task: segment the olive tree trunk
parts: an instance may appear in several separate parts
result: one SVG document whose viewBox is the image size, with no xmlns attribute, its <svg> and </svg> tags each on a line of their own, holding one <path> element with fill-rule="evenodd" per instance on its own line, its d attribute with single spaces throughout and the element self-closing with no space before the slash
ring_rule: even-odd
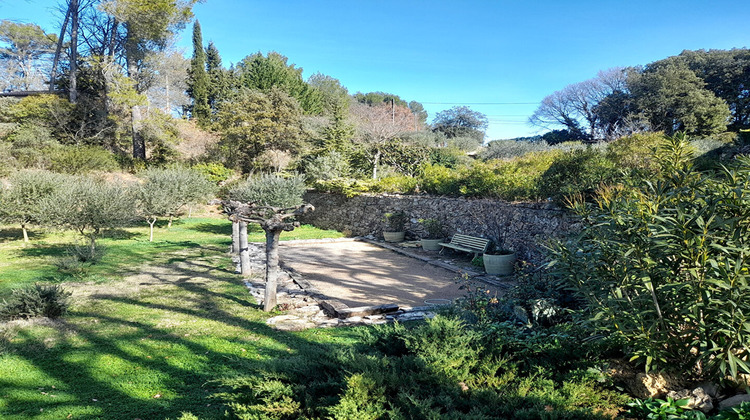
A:
<svg viewBox="0 0 750 420">
<path fill-rule="evenodd" d="M 266 230 L 266 280 L 264 296 L 264 311 L 269 312 L 277 305 L 277 283 L 279 262 L 278 247 L 280 235 L 283 229 Z"/>
<path fill-rule="evenodd" d="M 241 275 L 250 275 L 251 273 L 248 242 L 247 233 L 247 223 L 240 220 L 239 225 L 239 247 Z"/>
<path fill-rule="evenodd" d="M 232 244 L 231 253 L 237 255 L 235 254 L 239 254 L 240 248 L 239 240 L 240 234 L 240 222 L 235 219 L 232 219 Z"/>
</svg>

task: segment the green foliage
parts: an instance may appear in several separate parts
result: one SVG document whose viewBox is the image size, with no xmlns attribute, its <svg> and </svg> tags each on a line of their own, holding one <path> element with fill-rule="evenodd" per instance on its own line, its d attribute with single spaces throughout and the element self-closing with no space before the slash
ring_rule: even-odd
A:
<svg viewBox="0 0 750 420">
<path fill-rule="evenodd" d="M 442 239 L 445 235 L 443 223 L 437 219 L 431 218 L 429 219 L 420 219 L 419 222 L 424 229 L 425 233 L 424 239 Z"/>
<path fill-rule="evenodd" d="M 554 248 L 556 274 L 577 289 L 588 302 L 590 313 L 597 325 L 627 341 L 634 360 L 640 360 L 648 369 L 656 367 L 687 371 L 699 370 L 706 377 L 716 380 L 750 371 L 745 361 L 750 343 L 746 327 L 749 313 L 750 275 L 747 270 L 750 210 L 750 159 L 739 159 L 735 168 L 726 168 L 714 176 L 698 173 L 690 166 L 690 148 L 684 137 L 678 136 L 663 145 L 656 154 L 663 177 L 636 189 L 611 188 L 603 190 L 593 203 L 575 202 L 574 209 L 584 224 L 580 235 Z"/>
<path fill-rule="evenodd" d="M 324 192 L 340 194 L 350 198 L 360 194 L 373 191 L 376 187 L 377 181 L 366 179 L 337 178 L 329 180 L 319 180 L 314 182 L 312 186 L 316 190 L 320 192 Z"/>
<path fill-rule="evenodd" d="M 369 191 L 379 193 L 393 193 L 410 194 L 417 191 L 419 179 L 414 177 L 395 174 L 383 177 L 373 183 Z"/>
<path fill-rule="evenodd" d="M 395 418 L 528 419 L 548 418 L 571 419 L 603 419 L 612 417 L 596 413 L 597 409 L 617 412 L 617 407 L 624 399 L 600 387 L 593 376 L 578 370 L 576 374 L 559 374 L 535 365 L 535 358 L 539 353 L 522 356 L 532 365 L 526 370 L 519 369 L 516 347 L 506 347 L 508 340 L 525 341 L 513 338 L 513 326 L 503 330 L 502 334 L 491 333 L 484 327 L 478 328 L 457 318 L 439 316 L 424 323 L 408 326 L 397 324 L 361 329 L 361 344 L 353 348 L 328 347 L 312 349 L 282 360 L 275 360 L 265 369 L 253 375 L 223 380 L 226 390 L 216 396 L 230 403 L 230 414 L 239 413 L 245 418 L 286 418 L 276 414 L 282 411 L 295 418 Z M 567 342 L 569 355 L 578 351 Z M 537 340 L 527 347 L 533 348 L 543 341 Z"/>
<path fill-rule="evenodd" d="M 303 204 L 303 195 L 306 190 L 304 176 L 299 175 L 287 178 L 276 175 L 260 175 L 262 176 L 250 177 L 245 181 L 231 189 L 228 193 L 229 199 L 247 203 L 254 203 L 261 206 L 269 206 L 283 208 L 289 208 L 298 206 Z"/>
<path fill-rule="evenodd" d="M 125 187 L 116 183 L 110 183 L 80 176 L 72 178 L 55 190 L 41 201 L 40 208 L 41 217 L 44 224 L 63 227 L 75 230 L 89 239 L 91 250 L 95 249 L 95 241 L 103 229 L 112 228 L 122 226 L 135 219 L 135 206 L 133 194 Z"/>
<path fill-rule="evenodd" d="M 666 138 L 662 133 L 643 133 L 641 134 L 635 134 L 618 139 L 608 144 L 606 151 L 606 158 L 617 165 L 617 167 L 623 170 L 628 170 L 634 175 L 645 178 L 649 178 L 658 172 L 659 166 L 656 160 L 655 152 L 659 145 L 663 143 Z"/>
<path fill-rule="evenodd" d="M 404 230 L 406 224 L 409 220 L 408 216 L 405 212 L 401 211 L 396 211 L 398 212 L 385 213 L 383 219 L 384 224 L 385 222 L 385 230 L 391 232 L 399 232 Z"/>
<path fill-rule="evenodd" d="M 326 154 L 311 157 L 305 160 L 304 164 L 304 172 L 307 180 L 312 183 L 319 181 L 326 181 L 338 178 L 346 177 L 350 171 L 349 164 L 342 154 L 332 151 Z"/>
<path fill-rule="evenodd" d="M 0 319 L 8 320 L 41 317 L 56 318 L 63 316 L 68 311 L 70 292 L 66 291 L 59 285 L 46 285 L 37 283 L 30 287 L 21 288 L 12 290 L 9 302 L 4 299 L 0 307 Z"/>
<path fill-rule="evenodd" d="M 225 181 L 234 175 L 234 171 L 226 167 L 220 163 L 212 162 L 207 163 L 200 163 L 192 166 L 192 169 L 202 174 L 209 181 L 217 185 Z"/>
<path fill-rule="evenodd" d="M 296 100 L 306 114 L 320 114 L 323 110 L 322 99 L 316 88 L 309 85 L 302 78 L 302 68 L 296 68 L 294 64 L 287 64 L 288 58 L 276 52 L 272 51 L 265 56 L 259 52 L 245 58 L 238 63 L 236 68 L 237 76 L 242 86 L 251 89 L 257 89 L 263 91 L 269 91 L 273 88 L 279 89 Z"/>
<path fill-rule="evenodd" d="M 590 194 L 600 186 L 610 184 L 617 181 L 620 175 L 617 165 L 597 150 L 591 149 L 577 150 L 560 155 L 543 175 L 540 180 L 542 196 L 551 197 L 560 200 L 567 196 L 580 193 Z"/>
<path fill-rule="evenodd" d="M 449 139 L 461 137 L 470 137 L 482 143 L 488 123 L 486 115 L 472 110 L 468 107 L 464 106 L 455 106 L 453 108 L 439 112 L 435 117 L 433 121 L 433 131 L 440 132 L 444 134 Z"/>
<path fill-rule="evenodd" d="M 257 161 L 265 150 L 275 150 L 288 151 L 294 154 L 301 152 L 303 147 L 301 139 L 301 111 L 297 102 L 283 91 L 273 87 L 266 93 L 248 90 L 241 92 L 237 98 L 230 102 L 221 103 L 218 115 L 217 129 L 221 130 L 222 136 L 219 146 L 221 147 L 229 165 L 250 173 L 260 165 Z"/>
<path fill-rule="evenodd" d="M 731 114 L 727 103 L 705 88 L 705 83 L 683 63 L 662 65 L 649 65 L 643 73 L 634 72 L 629 75 L 628 84 L 637 106 L 648 120 L 653 130 L 661 130 L 671 135 L 678 131 L 683 131 L 689 134 L 713 134 L 725 131 Z"/>
<path fill-rule="evenodd" d="M 144 181 L 135 190 L 138 213 L 152 226 L 160 216 L 172 218 L 178 216 L 187 205 L 196 203 L 209 197 L 214 192 L 214 185 L 201 173 L 194 169 L 176 167 L 164 169 L 151 168 L 139 174 Z"/>
<path fill-rule="evenodd" d="M 685 408 L 689 401 L 688 399 L 676 400 L 669 398 L 667 400 L 653 399 L 650 398 L 646 400 L 636 400 L 628 404 L 628 415 L 636 419 L 651 420 L 651 419 L 658 420 L 706 420 L 706 416 L 702 412 L 690 410 Z"/>
<path fill-rule="evenodd" d="M 717 415 L 712 417 L 711 420 L 745 420 L 750 419 L 750 402 L 742 402 L 739 406 L 732 407 L 722 411 Z"/>
<path fill-rule="evenodd" d="M 413 176 L 417 174 L 422 164 L 428 162 L 430 157 L 430 153 L 428 148 L 421 146 L 410 145 L 398 140 L 389 140 L 382 146 L 382 155 L 380 159 L 380 163 L 391 167 L 402 174 Z"/>
<path fill-rule="evenodd" d="M 39 224 L 44 220 L 43 205 L 44 200 L 51 195 L 59 188 L 67 182 L 65 177 L 47 171 L 37 170 L 23 170 L 14 173 L 9 179 L 9 185 L 0 189 L 0 220 L 9 223 L 17 224 L 23 227 L 28 224 Z"/>
<path fill-rule="evenodd" d="M 62 146 L 52 150 L 50 154 L 50 169 L 56 172 L 76 175 L 88 173 L 94 171 L 100 171 L 104 172 L 119 169 L 119 165 L 112 153 L 98 146 Z"/>
<path fill-rule="evenodd" d="M 207 125 L 210 112 L 208 98 L 208 86 L 209 82 L 206 67 L 206 53 L 203 46 L 201 28 L 200 23 L 196 20 L 193 27 L 193 56 L 190 62 L 190 68 L 188 72 L 187 89 L 188 94 L 192 100 L 192 106 L 191 110 L 193 118 L 197 120 L 200 125 Z"/>
</svg>

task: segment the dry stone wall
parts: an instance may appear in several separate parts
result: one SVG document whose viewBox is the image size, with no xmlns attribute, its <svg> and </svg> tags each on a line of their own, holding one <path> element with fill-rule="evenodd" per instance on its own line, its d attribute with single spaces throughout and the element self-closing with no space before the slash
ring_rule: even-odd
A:
<svg viewBox="0 0 750 420">
<path fill-rule="evenodd" d="M 407 227 L 407 238 L 419 238 L 423 231 L 418 220 L 432 218 L 440 220 L 444 225 L 447 239 L 455 233 L 479 236 L 491 239 L 501 247 L 514 250 L 521 259 L 536 263 L 544 261 L 543 244 L 552 237 L 562 237 L 575 228 L 573 218 L 566 212 L 550 203 L 511 203 L 498 200 L 424 196 L 380 195 L 361 195 L 351 198 L 336 194 L 310 192 L 305 195 L 306 202 L 313 204 L 317 210 L 304 217 L 302 221 L 324 229 L 333 229 L 357 236 L 373 235 L 382 238 L 384 213 L 402 211 L 411 217 Z"/>
</svg>

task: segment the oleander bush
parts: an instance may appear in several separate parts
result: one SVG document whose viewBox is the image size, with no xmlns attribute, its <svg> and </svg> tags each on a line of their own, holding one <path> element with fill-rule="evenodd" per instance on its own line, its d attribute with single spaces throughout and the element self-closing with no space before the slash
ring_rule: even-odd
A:
<svg viewBox="0 0 750 420">
<path fill-rule="evenodd" d="M 553 248 L 555 274 L 571 284 L 588 303 L 588 310 L 596 326 L 625 340 L 633 358 L 648 369 L 659 368 L 688 372 L 718 381 L 726 377 L 750 372 L 746 361 L 750 351 L 750 335 L 747 328 L 750 314 L 750 274 L 748 270 L 750 242 L 750 157 L 738 158 L 733 167 L 725 167 L 718 173 L 700 173 L 692 167 L 693 150 L 683 136 L 676 136 L 662 144 L 656 154 L 661 176 L 636 188 L 611 187 L 601 190 L 592 203 L 576 199 L 571 206 L 583 224 L 580 234 Z"/>
</svg>

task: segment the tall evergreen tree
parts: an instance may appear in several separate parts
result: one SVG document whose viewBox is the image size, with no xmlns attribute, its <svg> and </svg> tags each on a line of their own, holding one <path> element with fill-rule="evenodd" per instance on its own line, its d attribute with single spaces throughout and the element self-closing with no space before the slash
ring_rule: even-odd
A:
<svg viewBox="0 0 750 420">
<path fill-rule="evenodd" d="M 210 112 L 208 97 L 208 76 L 206 70 L 206 55 L 202 43 L 202 37 L 201 28 L 199 23 L 196 19 L 193 29 L 193 55 L 189 72 L 188 89 L 188 93 L 192 101 L 192 115 L 200 125 L 204 125 L 208 123 Z"/>
<path fill-rule="evenodd" d="M 218 106 L 219 102 L 227 98 L 231 90 L 231 80 L 227 70 L 222 67 L 222 60 L 218 50 L 214 43 L 210 41 L 206 49 L 206 65 L 208 80 L 207 99 L 212 115 L 218 111 Z"/>
</svg>

